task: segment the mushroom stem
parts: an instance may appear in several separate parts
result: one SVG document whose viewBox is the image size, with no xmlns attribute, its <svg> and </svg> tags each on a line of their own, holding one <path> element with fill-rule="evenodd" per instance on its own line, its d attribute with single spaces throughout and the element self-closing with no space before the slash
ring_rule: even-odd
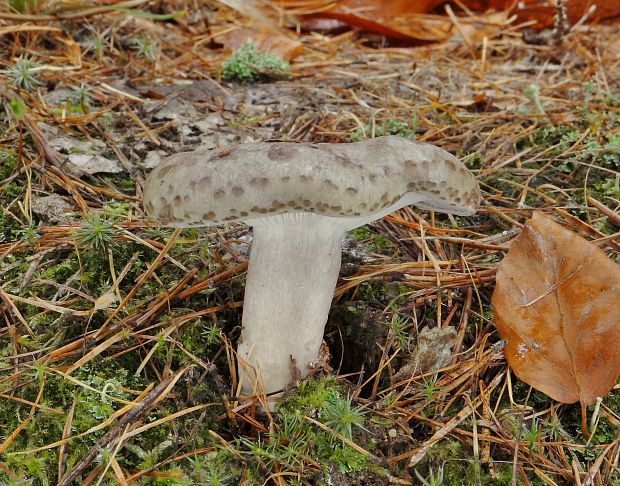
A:
<svg viewBox="0 0 620 486">
<path fill-rule="evenodd" d="M 341 219 L 322 216 L 310 213 L 291 213 L 272 218 L 260 218 L 249 222 L 254 230 L 247 277 L 242 321 L 243 325 L 238 349 L 239 363 L 239 375 L 244 393 L 255 393 L 259 391 L 270 393 L 281 390 L 294 378 L 307 376 L 310 364 L 317 360 L 341 262 L 341 241 L 346 229 Z"/>
</svg>

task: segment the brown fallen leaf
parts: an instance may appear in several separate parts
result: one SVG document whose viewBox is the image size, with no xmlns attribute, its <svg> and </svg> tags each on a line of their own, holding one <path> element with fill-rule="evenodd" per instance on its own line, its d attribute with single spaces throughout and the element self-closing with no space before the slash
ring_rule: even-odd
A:
<svg viewBox="0 0 620 486">
<path fill-rule="evenodd" d="M 277 20 L 285 18 L 308 30 L 319 30 L 325 32 L 337 32 L 350 27 L 396 40 L 407 45 L 418 45 L 444 41 L 458 31 L 469 44 L 499 35 L 509 24 L 513 25 L 527 23 L 529 28 L 540 29 L 553 27 L 557 11 L 556 0 L 461 0 L 457 3 L 460 8 L 455 14 L 447 15 L 447 7 L 456 3 L 445 0 L 226 0 L 218 0 L 252 19 L 252 26 L 260 26 L 270 32 L 281 32 Z M 583 18 L 587 22 L 607 21 L 620 18 L 620 0 L 608 0 L 604 2 L 591 0 L 563 0 L 568 24 L 574 24 Z M 293 50 L 293 57 L 299 52 Z"/>
<path fill-rule="evenodd" d="M 401 41 L 407 41 L 414 45 L 442 41 L 454 33 L 453 22 L 446 15 L 446 6 L 454 3 L 444 0 L 277 0 L 277 5 L 286 12 L 301 18 L 301 25 L 308 30 L 340 30 L 346 25 Z M 553 26 L 557 10 L 555 0 L 461 0 L 458 4 L 468 11 L 458 13 L 459 30 L 468 30 L 464 35 L 474 41 L 499 34 L 509 18 L 516 19 L 518 23 L 535 22 L 528 27 L 539 29 Z M 589 22 L 608 20 L 620 17 L 620 0 L 611 0 L 604 2 L 595 2 L 591 0 L 563 0 L 569 24 L 574 24 L 585 16 Z M 592 4 L 596 4 L 596 9 L 591 11 Z M 499 17 L 502 21 L 496 22 Z"/>
<path fill-rule="evenodd" d="M 448 326 L 444 328 L 434 327 L 424 327 L 420 332 L 417 339 L 416 346 L 406 361 L 400 369 L 394 376 L 394 381 L 396 382 L 408 379 L 417 374 L 435 371 L 449 364 L 452 357 L 452 350 L 456 343 L 457 333 L 453 326 Z"/>
<path fill-rule="evenodd" d="M 277 55 L 283 59 L 289 61 L 303 54 L 304 48 L 303 44 L 299 41 L 293 38 L 293 34 L 288 34 L 280 32 L 274 32 L 268 29 L 260 27 L 248 27 L 250 26 L 231 29 L 226 29 L 220 34 L 213 35 L 215 41 L 224 45 L 226 50 L 233 51 L 241 47 L 246 41 L 251 40 L 256 46 L 259 51 L 272 53 Z"/>
<path fill-rule="evenodd" d="M 496 286 L 492 300 L 497 328 L 501 337 L 506 340 L 505 354 L 509 365 L 520 379 L 558 401 L 566 403 L 581 402 L 583 412 L 586 405 L 594 404 L 597 397 L 604 397 L 614 384 L 620 372 L 620 266 L 610 260 L 598 247 L 558 224 L 540 212 L 535 212 L 511 247 L 498 269 Z"/>
<path fill-rule="evenodd" d="M 301 25 L 308 30 L 318 30 L 337 31 L 346 26 L 356 27 L 361 30 L 405 42 L 411 45 L 418 45 L 445 40 L 456 32 L 454 22 L 445 15 L 445 0 L 422 0 L 413 2 L 409 0 L 278 0 L 278 4 L 285 12 L 298 16 L 301 20 Z M 508 13 L 494 13 L 489 15 L 464 16 L 460 18 L 460 29 L 467 31 L 468 38 L 494 37 L 507 25 Z"/>
<path fill-rule="evenodd" d="M 588 23 L 612 20 L 620 17 L 620 0 L 607 0 L 603 1 L 583 0 L 565 0 L 568 24 L 572 25 L 578 22 L 582 17 L 586 16 Z M 514 10 L 519 22 L 535 21 L 537 23 L 531 27 L 538 29 L 545 28 L 553 26 L 556 13 L 555 1 L 540 2 L 539 0 L 527 0 L 518 4 Z M 595 5 L 594 9 L 590 10 L 593 5 Z"/>
</svg>

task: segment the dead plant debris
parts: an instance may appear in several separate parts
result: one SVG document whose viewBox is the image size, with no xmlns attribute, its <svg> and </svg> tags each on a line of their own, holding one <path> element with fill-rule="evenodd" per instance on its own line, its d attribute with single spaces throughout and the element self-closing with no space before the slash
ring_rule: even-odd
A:
<svg viewBox="0 0 620 486">
<path fill-rule="evenodd" d="M 597 15 L 583 1 L 544 6 L 544 19 L 532 2 L 470 2 L 426 2 L 429 9 L 415 13 L 419 33 L 424 43 L 390 35 L 378 15 L 358 28 L 303 30 L 318 2 L 253 2 L 198 0 L 194 2 L 141 0 L 78 2 L 11 0 L 0 3 L 0 478 L 2 484 L 416 484 L 442 475 L 445 484 L 614 484 L 619 481 L 620 385 L 588 409 L 590 438 L 583 437 L 580 406 L 561 404 L 521 382 L 509 371 L 490 305 L 498 266 L 535 210 L 595 245 L 613 261 L 620 262 L 620 64 L 616 26 L 594 22 L 618 16 L 617 2 L 599 2 Z M 146 221 L 140 203 L 145 173 L 167 155 L 186 150 L 260 140 L 348 141 L 392 133 L 434 143 L 454 153 L 477 174 L 485 201 L 477 216 L 454 219 L 408 208 L 349 234 L 323 356 L 312 378 L 291 387 L 276 414 L 261 413 L 261 397 L 238 397 L 235 358 L 247 257 L 248 230 L 241 226 L 206 231 L 161 229 Z M 250 36 L 258 47 L 269 45 L 291 63 L 288 79 L 246 83 L 221 78 L 223 63 Z M 451 357 L 430 368 L 407 367 L 423 329 L 450 336 Z M 366 2 L 335 2 L 345 16 L 367 19 Z M 531 31 L 533 21 L 547 25 L 549 30 Z M 245 4 L 248 17 L 230 8 Z"/>
</svg>

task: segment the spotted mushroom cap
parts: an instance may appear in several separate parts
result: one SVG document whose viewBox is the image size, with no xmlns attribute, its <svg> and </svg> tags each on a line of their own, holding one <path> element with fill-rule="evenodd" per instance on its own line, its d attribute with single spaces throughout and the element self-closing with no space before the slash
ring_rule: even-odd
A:
<svg viewBox="0 0 620 486">
<path fill-rule="evenodd" d="M 144 189 L 144 206 L 148 214 L 168 226 L 203 226 L 258 218 L 273 214 L 309 212 L 337 218 L 347 218 L 371 215 L 393 205 L 409 193 L 416 193 L 418 207 L 460 215 L 474 214 L 480 199 L 479 187 L 474 176 L 456 157 L 435 146 L 395 136 L 386 136 L 348 144 L 327 144 L 272 142 L 247 143 L 223 149 L 201 150 L 173 155 L 165 160 L 150 173 Z"/>
</svg>

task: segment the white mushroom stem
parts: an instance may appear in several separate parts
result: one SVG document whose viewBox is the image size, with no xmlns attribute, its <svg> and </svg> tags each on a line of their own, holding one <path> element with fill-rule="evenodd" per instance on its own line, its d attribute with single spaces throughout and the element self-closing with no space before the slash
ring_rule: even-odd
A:
<svg viewBox="0 0 620 486">
<path fill-rule="evenodd" d="M 281 214 L 278 218 L 262 218 L 251 221 L 254 231 L 247 277 L 242 321 L 243 327 L 238 348 L 239 362 L 239 375 L 244 393 L 273 392 L 281 390 L 295 377 L 303 377 L 307 375 L 311 364 L 316 361 L 321 345 L 325 326 L 339 272 L 341 259 L 341 241 L 345 231 L 344 221 L 308 213 Z"/>
<path fill-rule="evenodd" d="M 341 243 L 345 232 L 380 218 L 405 205 L 418 202 L 422 197 L 415 193 L 409 193 L 396 203 L 371 216 L 348 218 L 333 218 L 310 213 L 287 213 L 248 221 L 254 231 L 246 283 L 241 336 L 238 348 L 239 365 L 238 370 L 243 392 L 253 394 L 260 392 L 271 393 L 281 390 L 294 379 L 307 376 L 310 365 L 317 361 L 339 271 L 341 260 Z"/>
</svg>

